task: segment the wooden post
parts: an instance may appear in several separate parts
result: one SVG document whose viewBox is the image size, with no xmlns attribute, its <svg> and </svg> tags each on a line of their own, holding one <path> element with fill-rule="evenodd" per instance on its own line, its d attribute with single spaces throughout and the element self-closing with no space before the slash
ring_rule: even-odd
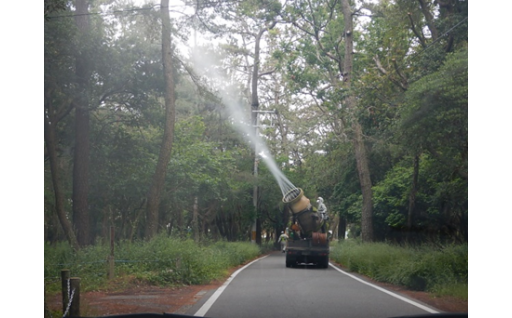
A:
<svg viewBox="0 0 512 318">
<path fill-rule="evenodd" d="M 108 258 L 108 262 L 109 266 L 108 271 L 108 278 L 109 280 L 114 278 L 115 277 L 114 266 L 114 228 L 112 225 L 110 228 L 110 254 Z"/>
<path fill-rule="evenodd" d="M 61 289 L 62 297 L 63 311 L 61 312 L 65 313 L 69 301 L 68 288 L 68 281 L 70 277 L 70 271 L 67 269 L 62 269 L 61 272 Z"/>
<path fill-rule="evenodd" d="M 76 277 L 72 277 L 71 279 L 70 277 L 70 287 L 71 293 L 73 296 L 71 300 L 71 303 L 68 316 L 73 317 L 80 317 L 80 278 Z"/>
</svg>

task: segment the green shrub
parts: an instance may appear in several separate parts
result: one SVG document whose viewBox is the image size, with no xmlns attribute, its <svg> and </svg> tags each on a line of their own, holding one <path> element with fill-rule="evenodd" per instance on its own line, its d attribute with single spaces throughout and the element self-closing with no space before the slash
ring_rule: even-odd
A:
<svg viewBox="0 0 512 318">
<path fill-rule="evenodd" d="M 227 276 L 229 268 L 242 264 L 260 255 L 261 251 L 257 245 L 246 242 L 227 242 L 221 241 L 202 245 L 190 240 L 182 240 L 161 235 L 149 241 L 120 242 L 115 245 L 115 272 L 117 277 L 130 277 L 141 283 L 156 285 L 170 286 L 186 284 L 201 284 Z M 47 292 L 56 292 L 60 290 L 60 270 L 69 268 L 71 276 L 80 277 L 82 284 L 81 288 L 85 291 L 104 288 L 108 285 L 107 272 L 107 258 L 110 253 L 110 248 L 107 244 L 99 243 L 82 249 L 75 254 L 66 242 L 53 245 L 45 244 L 45 287 Z"/>
<path fill-rule="evenodd" d="M 428 291 L 440 294 L 453 294 L 457 297 L 467 299 L 468 265 L 468 245 L 451 245 L 440 248 L 436 246 L 403 247 L 382 243 L 361 243 L 349 240 L 333 246 L 331 252 L 331 259 L 341 264 L 350 270 L 370 277 L 375 280 L 404 286 L 413 290 Z"/>
</svg>

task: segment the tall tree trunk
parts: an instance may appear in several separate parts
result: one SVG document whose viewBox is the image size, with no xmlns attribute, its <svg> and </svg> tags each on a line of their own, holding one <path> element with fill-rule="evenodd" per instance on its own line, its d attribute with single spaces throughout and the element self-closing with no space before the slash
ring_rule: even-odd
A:
<svg viewBox="0 0 512 318">
<path fill-rule="evenodd" d="M 80 246 L 84 246 L 90 243 L 90 225 L 88 205 L 89 162 L 90 142 L 89 136 L 90 132 L 88 101 L 88 89 L 90 68 L 88 55 L 82 52 L 85 50 L 78 50 L 76 58 L 76 71 L 77 83 L 80 90 L 80 93 L 75 102 L 75 145 L 73 175 L 73 223 L 76 230 L 77 239 Z M 90 32 L 90 28 L 88 12 L 88 0 L 77 0 L 75 22 L 77 26 L 81 42 L 86 42 Z"/>
<path fill-rule="evenodd" d="M 414 220 L 414 216 L 416 200 L 417 186 L 418 182 L 419 170 L 419 155 L 415 154 L 413 162 L 413 177 L 411 189 L 409 197 L 408 213 L 407 222 L 407 236 L 406 238 L 409 242 L 411 239 L 412 228 Z"/>
<path fill-rule="evenodd" d="M 369 166 L 362 131 L 362 126 L 357 122 L 353 124 L 354 133 L 355 135 L 353 141 L 355 152 L 357 167 L 361 188 L 363 200 L 361 221 L 362 239 L 365 242 L 372 242 L 374 237 L 373 232 L 373 215 L 372 186 Z M 357 121 L 354 117 L 353 121 Z"/>
<path fill-rule="evenodd" d="M 200 238 L 199 237 L 199 224 L 198 217 L 199 219 L 198 212 L 198 198 L 196 195 L 194 198 L 193 208 L 192 223 L 192 229 L 195 241 L 198 242 Z"/>
<path fill-rule="evenodd" d="M 183 214 L 181 210 L 177 210 L 179 211 L 176 211 L 175 220 L 176 218 L 176 225 L 179 238 L 180 237 L 182 236 L 184 228 L 184 225 Z"/>
<path fill-rule="evenodd" d="M 373 214 L 372 191 L 372 184 L 362 129 L 356 115 L 356 100 L 353 92 L 350 90 L 351 86 L 353 62 L 353 34 L 352 15 L 350 7 L 349 0 L 342 0 L 342 9 L 344 17 L 345 37 L 345 52 L 343 76 L 344 87 L 348 90 L 348 96 L 345 101 L 351 115 L 352 129 L 352 140 L 354 147 L 358 172 L 361 188 L 363 200 L 361 221 L 362 233 L 362 239 L 365 243 L 373 241 Z"/>
<path fill-rule="evenodd" d="M 57 143 L 55 130 L 56 122 L 55 120 L 49 119 L 45 114 L 44 129 L 44 137 L 47 151 L 49 158 L 52 181 L 54 191 L 56 211 L 60 223 L 66 237 L 70 244 L 75 250 L 79 250 L 79 245 L 71 224 L 66 215 L 64 207 L 64 196 L 61 189 L 58 159 L 56 148 Z"/>
<path fill-rule="evenodd" d="M 337 234 L 339 243 L 340 242 L 345 239 L 345 234 L 347 225 L 346 222 L 346 218 L 340 215 L 339 216 L 338 232 Z"/>
<path fill-rule="evenodd" d="M 167 166 L 171 155 L 175 121 L 175 100 L 174 83 L 172 71 L 173 66 L 172 61 L 171 36 L 171 28 L 169 12 L 169 0 L 161 0 L 161 7 L 162 33 L 162 59 L 165 83 L 165 96 L 166 118 L 163 140 L 161 145 L 159 157 L 148 195 L 147 210 L 147 216 L 145 234 L 146 239 L 152 238 L 157 233 L 158 227 L 159 208 L 161 193 L 163 192 L 167 170 Z"/>
<path fill-rule="evenodd" d="M 253 126 L 255 137 L 258 133 L 258 112 L 259 104 L 257 86 L 258 83 L 260 46 L 260 40 L 266 29 L 262 29 L 257 35 L 255 40 L 254 63 L 252 75 L 251 88 L 251 121 Z M 252 237 L 256 244 L 261 245 L 261 228 L 259 225 L 260 221 L 259 212 L 258 187 L 256 182 L 253 188 L 253 204 L 256 216 L 252 228 L 251 238 Z M 256 180 L 258 174 L 258 164 L 256 143 L 254 143 L 254 151 L 253 174 Z"/>
</svg>

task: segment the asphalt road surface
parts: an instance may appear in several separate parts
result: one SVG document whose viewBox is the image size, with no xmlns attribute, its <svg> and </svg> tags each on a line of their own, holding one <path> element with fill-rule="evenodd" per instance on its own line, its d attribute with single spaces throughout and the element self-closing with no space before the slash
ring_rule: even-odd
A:
<svg viewBox="0 0 512 318">
<path fill-rule="evenodd" d="M 294 268 L 285 268 L 285 255 L 281 253 L 273 253 L 249 264 L 233 274 L 222 287 L 207 294 L 193 307 L 188 310 L 188 315 L 216 318 L 229 318 L 234 317 L 255 318 L 268 317 L 291 318 L 313 317 L 324 318 L 335 317 L 360 318 L 379 318 L 421 315 L 436 313 L 440 311 L 399 294 L 393 293 L 370 283 L 331 264 L 328 269 L 322 269 L 311 266 L 301 266 Z"/>
</svg>

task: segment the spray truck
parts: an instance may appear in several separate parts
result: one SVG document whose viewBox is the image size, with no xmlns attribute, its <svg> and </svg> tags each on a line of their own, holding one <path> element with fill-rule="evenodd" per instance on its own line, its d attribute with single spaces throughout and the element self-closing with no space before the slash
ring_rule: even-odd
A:
<svg viewBox="0 0 512 318">
<path fill-rule="evenodd" d="M 286 252 L 286 267 L 292 267 L 299 264 L 315 264 L 319 267 L 324 268 L 328 268 L 329 256 L 329 242 L 326 231 L 326 218 L 313 207 L 301 188 L 294 188 L 285 194 L 283 198 L 283 202 L 291 211 L 291 225 L 289 228 L 289 237 Z"/>
</svg>

